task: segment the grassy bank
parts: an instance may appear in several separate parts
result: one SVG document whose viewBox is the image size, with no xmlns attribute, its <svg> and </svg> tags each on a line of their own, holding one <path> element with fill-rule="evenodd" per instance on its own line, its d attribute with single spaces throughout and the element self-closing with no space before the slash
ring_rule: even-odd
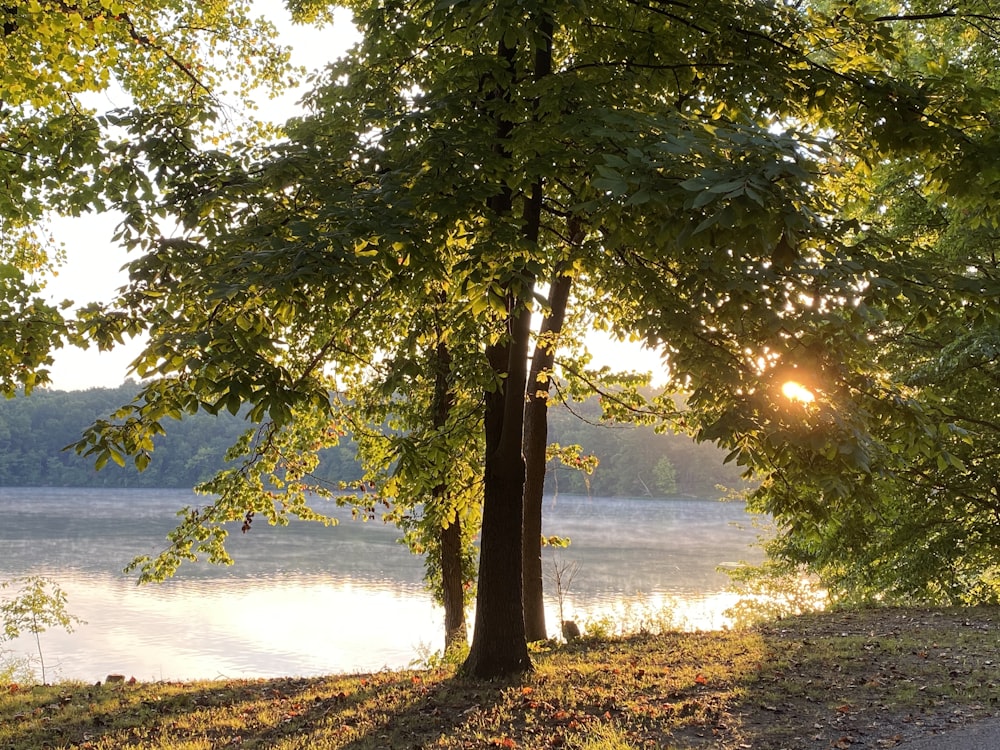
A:
<svg viewBox="0 0 1000 750">
<path fill-rule="evenodd" d="M 1000 712 L 1000 607 L 957 610 L 891 609 L 827 614 L 790 619 L 749 631 L 643 636 L 604 642 L 580 641 L 536 654 L 537 671 L 515 682 L 485 685 L 456 678 L 450 668 L 304 679 L 87 685 L 75 684 L 28 688 L 2 686 L 0 697 L 0 750 L 28 748 L 270 748 L 349 749 L 495 748 L 617 750 L 629 748 L 811 748 L 892 747 L 910 738 Z"/>
</svg>

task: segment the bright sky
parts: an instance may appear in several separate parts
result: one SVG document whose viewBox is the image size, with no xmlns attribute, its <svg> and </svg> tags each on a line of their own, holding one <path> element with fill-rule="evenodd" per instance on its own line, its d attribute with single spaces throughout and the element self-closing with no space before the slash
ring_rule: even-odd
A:
<svg viewBox="0 0 1000 750">
<path fill-rule="evenodd" d="M 117 220 L 111 216 L 89 216 L 84 218 L 56 220 L 53 227 L 57 239 L 65 244 L 67 262 L 47 287 L 48 296 L 58 301 L 70 298 L 77 306 L 93 301 L 109 301 L 128 278 L 121 270 L 127 259 L 125 252 L 110 241 Z M 339 12 L 333 25 L 323 28 L 293 25 L 281 0 L 257 0 L 257 9 L 277 26 L 283 43 L 291 47 L 293 63 L 314 71 L 345 52 L 357 38 L 357 30 L 351 25 L 349 12 Z M 53 385 L 56 389 L 70 390 L 119 385 L 126 379 L 128 366 L 141 350 L 140 343 L 136 342 L 106 353 L 69 348 L 57 351 L 52 369 Z M 649 351 L 641 351 L 637 345 L 620 344 L 596 334 L 589 344 L 599 362 L 606 362 L 619 369 L 625 365 L 641 371 L 660 372 L 662 367 L 657 357 Z M 261 115 L 280 121 L 289 117 L 302 93 L 302 89 L 290 89 L 277 100 L 261 102 Z M 127 104 L 122 94 L 117 101 L 112 94 L 105 96 L 108 109 Z"/>
</svg>

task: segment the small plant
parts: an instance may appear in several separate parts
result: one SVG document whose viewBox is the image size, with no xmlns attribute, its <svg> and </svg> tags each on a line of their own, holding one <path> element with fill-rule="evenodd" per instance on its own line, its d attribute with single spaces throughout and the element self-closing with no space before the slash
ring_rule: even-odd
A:
<svg viewBox="0 0 1000 750">
<path fill-rule="evenodd" d="M 0 650 L 0 686 L 13 686 L 23 683 L 31 682 L 34 677 L 29 657 L 19 656 L 8 650 Z"/>
<path fill-rule="evenodd" d="M 66 608 L 67 595 L 55 582 L 40 576 L 28 576 L 0 583 L 0 589 L 8 589 L 14 586 L 19 587 L 14 597 L 0 602 L 0 624 L 2 628 L 0 640 L 14 640 L 26 632 L 33 634 L 37 650 L 42 682 L 46 684 L 46 668 L 39 635 L 52 627 L 60 627 L 72 633 L 75 625 L 85 623 L 81 619 L 69 613 Z M 16 660 L 10 663 L 22 672 L 24 665 Z"/>
<path fill-rule="evenodd" d="M 580 568 L 576 561 L 564 562 L 557 559 L 553 552 L 552 563 L 552 571 L 549 577 L 555 588 L 559 613 L 560 630 L 567 641 L 580 635 L 579 629 L 575 623 L 566 619 L 564 606 L 565 598 L 573 579 Z"/>
<path fill-rule="evenodd" d="M 433 671 L 449 667 L 458 667 L 468 655 L 468 644 L 460 643 L 445 651 L 435 650 L 427 643 L 419 643 L 416 648 L 416 657 L 407 664 L 409 669 Z"/>
</svg>

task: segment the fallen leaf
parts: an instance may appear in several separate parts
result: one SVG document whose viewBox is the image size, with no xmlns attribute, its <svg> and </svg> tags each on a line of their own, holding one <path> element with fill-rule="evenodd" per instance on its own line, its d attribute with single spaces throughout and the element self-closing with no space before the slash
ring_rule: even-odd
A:
<svg viewBox="0 0 1000 750">
<path fill-rule="evenodd" d="M 897 734 L 892 737 L 878 740 L 877 743 L 879 747 L 894 747 L 902 742 L 903 739 L 901 734 Z"/>
</svg>

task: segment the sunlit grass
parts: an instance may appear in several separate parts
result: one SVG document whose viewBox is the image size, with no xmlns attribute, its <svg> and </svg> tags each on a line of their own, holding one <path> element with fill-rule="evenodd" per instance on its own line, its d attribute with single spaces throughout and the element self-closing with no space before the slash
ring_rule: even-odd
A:
<svg viewBox="0 0 1000 750">
<path fill-rule="evenodd" d="M 888 725 L 893 716 L 975 715 L 995 709 L 998 691 L 994 665 L 1000 657 L 996 634 L 1000 607 L 932 613 L 920 609 L 829 613 L 788 619 L 755 629 L 696 633 L 668 632 L 602 640 L 586 636 L 569 644 L 550 643 L 534 653 L 536 671 L 519 679 L 489 683 L 465 680 L 444 662 L 431 669 L 321 678 L 87 685 L 76 683 L 34 688 L 0 684 L 0 748 L 156 749 L 259 748 L 277 749 L 494 748 L 604 750 L 746 746 L 757 748 L 796 747 L 803 726 L 833 742 L 852 726 Z"/>
<path fill-rule="evenodd" d="M 627 733 L 613 724 L 606 724 L 598 727 L 589 735 L 585 737 L 577 737 L 568 745 L 574 750 L 634 750 L 637 746 L 629 742 Z"/>
</svg>

